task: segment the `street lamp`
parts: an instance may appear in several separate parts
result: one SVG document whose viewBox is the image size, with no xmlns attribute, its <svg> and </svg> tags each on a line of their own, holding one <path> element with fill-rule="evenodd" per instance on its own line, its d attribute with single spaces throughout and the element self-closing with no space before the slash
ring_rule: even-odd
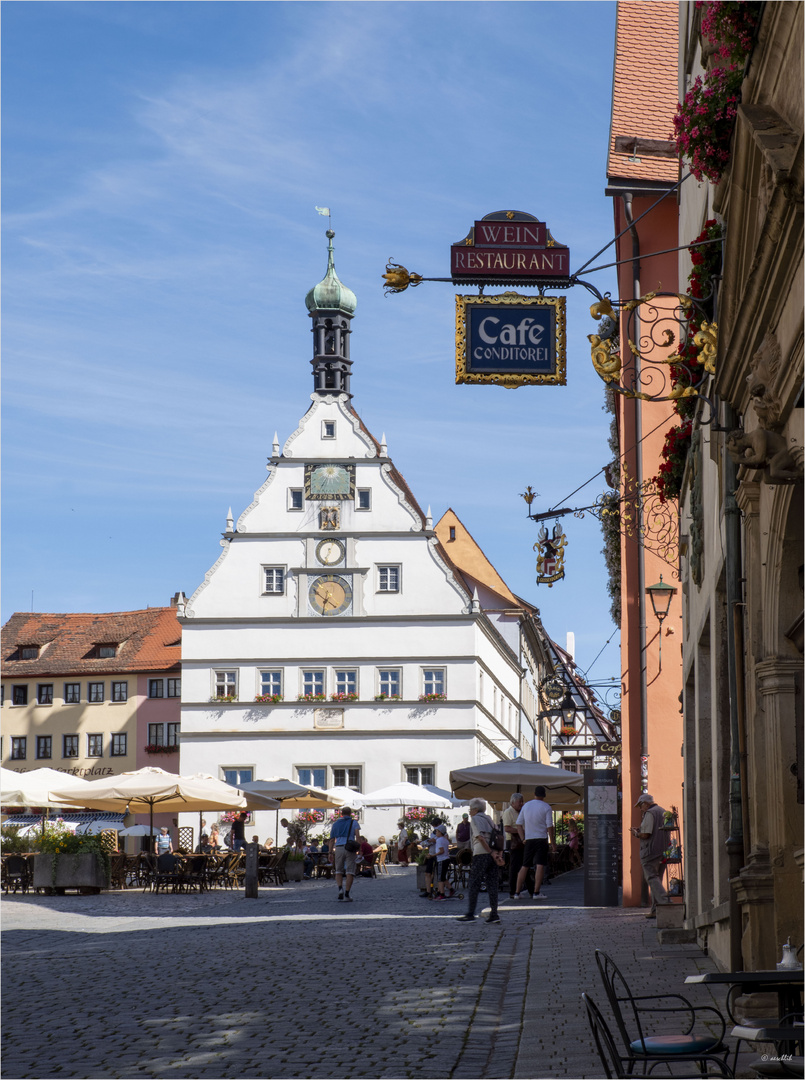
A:
<svg viewBox="0 0 805 1080">
<path fill-rule="evenodd" d="M 577 709 L 572 696 L 570 689 L 568 688 L 565 693 L 560 706 L 563 727 L 568 728 L 575 728 L 575 716 Z"/>
<path fill-rule="evenodd" d="M 662 636 L 661 632 L 662 624 L 669 612 L 671 600 L 678 590 L 672 586 L 664 583 L 661 574 L 659 583 L 645 588 L 650 597 L 653 611 L 660 625 L 659 640 L 659 664 L 658 675 L 661 670 L 661 654 Z"/>
</svg>

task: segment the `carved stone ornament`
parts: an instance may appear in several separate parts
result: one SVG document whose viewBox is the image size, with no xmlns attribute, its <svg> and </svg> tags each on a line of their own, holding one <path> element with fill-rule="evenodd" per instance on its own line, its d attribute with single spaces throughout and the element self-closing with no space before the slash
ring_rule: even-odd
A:
<svg viewBox="0 0 805 1080">
<path fill-rule="evenodd" d="M 326 530 L 333 531 L 340 529 L 340 507 L 336 506 L 322 506 L 320 509 L 320 528 L 324 531 Z"/>
<path fill-rule="evenodd" d="M 781 402 L 776 390 L 781 364 L 781 349 L 775 336 L 770 330 L 765 336 L 760 346 L 750 361 L 750 374 L 746 377 L 754 410 L 762 427 L 772 431 L 779 430 L 782 425 Z"/>
<path fill-rule="evenodd" d="M 726 447 L 733 461 L 738 465 L 764 470 L 763 481 L 768 483 L 793 482 L 802 478 L 802 468 L 798 465 L 782 435 L 764 428 L 759 428 L 751 432 L 736 429 L 728 434 L 726 440 Z"/>
</svg>

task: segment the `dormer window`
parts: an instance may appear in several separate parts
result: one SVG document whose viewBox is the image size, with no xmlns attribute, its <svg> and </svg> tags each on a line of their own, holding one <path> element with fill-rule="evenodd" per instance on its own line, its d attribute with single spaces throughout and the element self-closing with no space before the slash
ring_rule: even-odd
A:
<svg viewBox="0 0 805 1080">
<path fill-rule="evenodd" d="M 117 651 L 117 646 L 114 644 L 103 644 L 98 645 L 97 654 L 100 659 L 108 658 L 115 658 Z"/>
<path fill-rule="evenodd" d="M 23 660 L 27 660 L 38 659 L 40 648 L 38 645 L 26 645 L 20 647 L 20 658 Z"/>
</svg>

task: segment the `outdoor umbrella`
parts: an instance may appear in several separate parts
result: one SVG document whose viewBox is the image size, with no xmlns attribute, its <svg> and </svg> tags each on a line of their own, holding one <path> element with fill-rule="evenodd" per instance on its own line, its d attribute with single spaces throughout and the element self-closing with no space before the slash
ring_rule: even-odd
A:
<svg viewBox="0 0 805 1080">
<path fill-rule="evenodd" d="M 417 785 L 406 782 L 401 782 L 360 796 L 362 807 L 384 808 L 391 807 L 420 807 L 446 809 L 452 809 L 454 804 L 451 797 L 438 794 L 424 786 Z"/>
<path fill-rule="evenodd" d="M 584 781 L 581 775 L 537 762 L 517 758 L 513 760 L 507 759 L 484 765 L 480 765 L 451 771 L 450 776 L 451 789 L 456 796 L 465 801 L 473 797 L 479 797 L 491 802 L 506 802 L 514 792 L 522 792 L 526 801 L 532 799 L 535 785 L 546 787 L 546 801 L 553 807 L 563 809 L 582 806 L 584 797 Z"/>
<path fill-rule="evenodd" d="M 91 783 L 71 774 L 44 767 L 24 773 L 18 773 L 12 770 L 0 769 L 0 805 L 7 806 L 57 808 L 71 807 L 75 804 L 54 795 L 53 790 L 56 786 L 69 789 L 73 795 L 91 788 Z M 44 837 L 47 812 L 42 817 L 42 834 Z"/>
<path fill-rule="evenodd" d="M 155 835 L 161 831 L 156 827 L 151 827 L 144 825 L 134 825 L 117 831 L 119 836 L 136 836 Z"/>
<path fill-rule="evenodd" d="M 298 784 L 286 778 L 273 777 L 269 779 L 260 779 L 242 784 L 241 789 L 245 792 L 253 792 L 279 800 L 282 809 L 320 809 L 335 808 L 342 805 L 342 800 L 332 796 L 326 791 Z M 277 811 L 275 825 L 276 840 L 279 847 L 279 819 Z"/>
<path fill-rule="evenodd" d="M 89 791 L 74 795 L 69 789 L 54 789 L 54 795 L 75 806 L 85 806 L 92 809 L 111 810 L 127 807 L 133 812 L 150 810 L 150 825 L 153 829 L 154 806 L 161 812 L 174 812 L 225 809 L 247 809 L 247 800 L 238 790 L 220 782 L 196 777 L 185 777 L 167 772 L 157 767 L 146 767 L 136 771 L 88 782 Z"/>
<path fill-rule="evenodd" d="M 326 794 L 333 799 L 336 805 L 347 806 L 353 809 L 360 809 L 364 804 L 364 796 L 351 788 L 343 786 L 336 786 L 326 789 Z"/>
<path fill-rule="evenodd" d="M 466 800 L 462 800 L 458 798 L 454 798 L 450 792 L 431 784 L 421 785 L 427 790 L 433 794 L 438 795 L 450 801 L 452 807 L 455 808 L 466 804 Z"/>
</svg>

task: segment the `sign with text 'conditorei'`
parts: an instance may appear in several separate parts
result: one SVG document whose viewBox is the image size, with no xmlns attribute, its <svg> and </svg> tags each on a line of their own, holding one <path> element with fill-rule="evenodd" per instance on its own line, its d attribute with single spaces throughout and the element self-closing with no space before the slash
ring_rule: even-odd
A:
<svg viewBox="0 0 805 1080">
<path fill-rule="evenodd" d="M 496 296 L 456 296 L 456 383 L 490 383 L 510 388 L 530 384 L 564 384 L 566 379 L 565 334 L 565 297 L 526 297 L 510 291 Z"/>
</svg>

